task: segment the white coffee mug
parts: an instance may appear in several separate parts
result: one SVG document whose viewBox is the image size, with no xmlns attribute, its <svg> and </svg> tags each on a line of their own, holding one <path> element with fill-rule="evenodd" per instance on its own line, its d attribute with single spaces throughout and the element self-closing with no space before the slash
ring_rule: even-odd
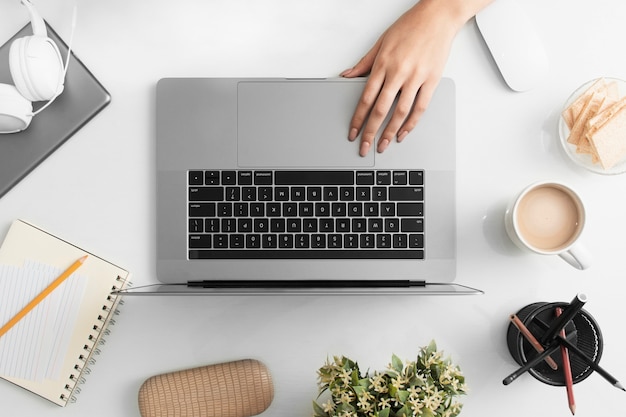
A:
<svg viewBox="0 0 626 417">
<path fill-rule="evenodd" d="M 515 199 L 509 204 L 505 213 L 505 226 L 507 233 L 511 239 L 518 247 L 541 255 L 557 255 L 573 266 L 582 270 L 588 268 L 591 264 L 591 256 L 579 240 L 581 234 L 584 228 L 586 216 L 584 206 L 581 199 L 577 193 L 569 187 L 561 183 L 549 181 L 531 184 L 519 193 Z"/>
</svg>

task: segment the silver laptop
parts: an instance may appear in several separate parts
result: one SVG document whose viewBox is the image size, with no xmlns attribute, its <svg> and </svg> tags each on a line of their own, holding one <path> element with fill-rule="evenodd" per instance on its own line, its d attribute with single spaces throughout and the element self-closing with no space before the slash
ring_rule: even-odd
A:
<svg viewBox="0 0 626 417">
<path fill-rule="evenodd" d="M 358 142 L 347 141 L 349 122 L 364 86 L 365 79 L 303 79 L 167 78 L 157 82 L 156 140 L 157 199 L 156 204 L 157 273 L 161 286 L 143 292 L 186 293 L 461 293 L 476 291 L 453 283 L 456 268 L 455 203 L 455 87 L 451 79 L 443 79 L 419 125 L 402 144 L 395 143 L 380 155 L 372 150 L 365 158 L 358 155 Z"/>
</svg>

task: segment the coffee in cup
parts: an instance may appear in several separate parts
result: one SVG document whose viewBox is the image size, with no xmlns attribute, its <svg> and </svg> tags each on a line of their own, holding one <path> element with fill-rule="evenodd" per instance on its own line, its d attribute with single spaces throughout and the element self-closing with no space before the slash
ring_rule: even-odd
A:
<svg viewBox="0 0 626 417">
<path fill-rule="evenodd" d="M 573 266 L 579 269 L 587 269 L 590 265 L 590 255 L 578 240 L 585 226 L 585 210 L 581 199 L 571 188 L 561 183 L 553 182 L 539 182 L 526 187 L 512 202 L 506 210 L 505 219 L 505 225 L 507 232 L 511 239 L 517 246 L 535 253 L 547 255 L 558 255 Z"/>
</svg>

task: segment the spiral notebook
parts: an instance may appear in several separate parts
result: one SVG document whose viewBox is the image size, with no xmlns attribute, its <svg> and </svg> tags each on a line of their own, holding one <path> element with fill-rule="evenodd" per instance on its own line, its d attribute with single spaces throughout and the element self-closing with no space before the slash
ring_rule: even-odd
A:
<svg viewBox="0 0 626 417">
<path fill-rule="evenodd" d="M 0 248 L 0 327 L 4 324 L 74 261 L 88 255 L 83 265 L 4 335 L 0 339 L 0 377 L 40 396 L 60 406 L 64 406 L 75 398 L 79 385 L 85 381 L 88 365 L 94 363 L 93 356 L 99 353 L 98 347 L 108 332 L 107 328 L 113 321 L 120 299 L 110 292 L 125 288 L 129 282 L 129 272 L 118 266 L 22 220 L 14 220 Z"/>
</svg>

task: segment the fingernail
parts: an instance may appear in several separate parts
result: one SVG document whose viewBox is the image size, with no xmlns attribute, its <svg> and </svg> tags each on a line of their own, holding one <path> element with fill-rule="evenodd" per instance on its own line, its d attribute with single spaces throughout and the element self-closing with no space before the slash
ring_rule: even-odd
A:
<svg viewBox="0 0 626 417">
<path fill-rule="evenodd" d="M 399 135 L 398 133 L 397 140 L 398 142 L 402 142 L 406 136 L 407 136 L 409 132 L 405 130 L 406 131 L 402 131 Z"/>
<path fill-rule="evenodd" d="M 386 150 L 390 143 L 391 142 L 387 139 L 383 139 L 379 144 L 377 150 L 380 154 L 381 153 Z"/>
<path fill-rule="evenodd" d="M 370 147 L 370 143 L 368 142 L 362 142 L 360 148 L 360 156 L 364 157 L 366 156 L 368 152 Z"/>
<path fill-rule="evenodd" d="M 342 77 L 344 77 L 350 74 L 353 70 L 353 68 L 350 68 L 345 70 L 339 75 Z"/>
<path fill-rule="evenodd" d="M 354 128 L 351 128 L 349 132 L 348 139 L 351 141 L 355 140 L 358 134 L 358 129 Z"/>
</svg>

